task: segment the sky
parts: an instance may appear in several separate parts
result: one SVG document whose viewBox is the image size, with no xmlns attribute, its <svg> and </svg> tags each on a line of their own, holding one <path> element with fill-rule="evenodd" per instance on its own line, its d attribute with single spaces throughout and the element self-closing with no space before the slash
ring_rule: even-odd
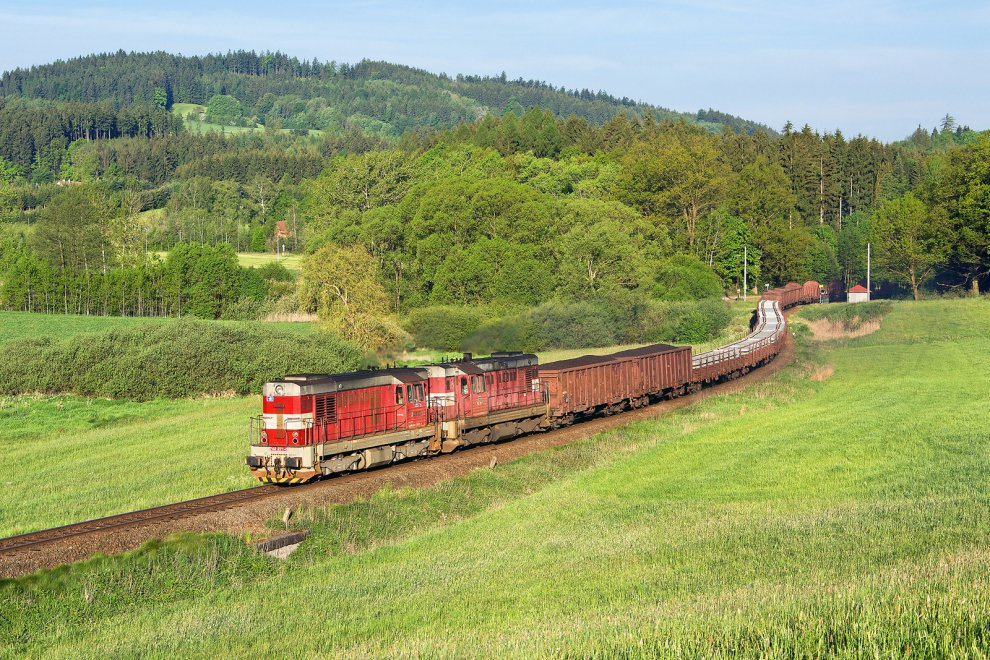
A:
<svg viewBox="0 0 990 660">
<path fill-rule="evenodd" d="M 353 63 L 365 58 L 410 65 L 437 73 L 495 75 L 505 71 L 510 78 L 539 79 L 560 87 L 598 89 L 687 113 L 711 107 L 780 129 L 788 120 L 799 128 L 807 123 L 820 132 L 840 130 L 848 137 L 861 134 L 887 141 L 904 138 L 920 125 L 930 130 L 949 112 L 958 122 L 980 130 L 990 127 L 990 3 L 846 0 L 794 2 L 703 0 L 696 2 L 505 0 L 481 3 L 422 0 L 416 3 L 367 0 L 336 2 L 207 1 L 171 0 L 167 3 L 0 0 L 0 71 L 97 52 L 162 50 L 189 55 L 238 49 L 282 51 L 301 58 Z"/>
</svg>

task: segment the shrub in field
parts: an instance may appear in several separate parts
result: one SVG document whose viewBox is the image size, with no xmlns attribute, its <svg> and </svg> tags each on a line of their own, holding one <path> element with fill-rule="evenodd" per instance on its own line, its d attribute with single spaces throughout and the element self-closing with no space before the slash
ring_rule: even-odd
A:
<svg viewBox="0 0 990 660">
<path fill-rule="evenodd" d="M 404 328 L 412 335 L 415 345 L 419 347 L 449 350 L 458 350 L 462 348 L 465 339 L 475 333 L 491 315 L 489 311 L 481 307 L 441 306 L 431 306 L 412 310 L 405 319 Z"/>
<path fill-rule="evenodd" d="M 715 298 L 696 302 L 676 302 L 651 304 L 643 319 L 642 334 L 642 341 L 696 343 L 709 340 L 718 335 L 731 321 L 731 312 L 725 304 Z"/>
<path fill-rule="evenodd" d="M 233 392 L 240 394 L 259 392 L 262 383 L 292 372 L 340 372 L 360 367 L 365 357 L 361 349 L 333 334 L 319 333 L 303 335 L 276 330 L 262 324 L 244 324 L 236 327 L 206 322 L 181 320 L 173 322 L 60 340 L 45 338 L 10 342 L 0 347 L 0 393 L 12 395 L 32 392 L 65 393 L 143 400 L 165 397 L 182 397 Z"/>
<path fill-rule="evenodd" d="M 249 297 L 243 297 L 225 308 L 221 315 L 221 320 L 241 321 L 252 320 L 256 320 L 263 316 L 263 303 L 255 298 Z"/>
<path fill-rule="evenodd" d="M 586 302 L 572 303 L 551 302 L 532 309 L 528 314 L 533 324 L 538 328 L 545 346 L 553 348 L 609 346 L 616 343 L 618 339 L 615 329 L 614 317 L 605 305 Z"/>
<path fill-rule="evenodd" d="M 802 310 L 802 316 L 810 321 L 824 320 L 841 325 L 847 330 L 857 330 L 862 324 L 878 322 L 892 309 L 893 303 L 889 301 L 872 301 L 867 302 L 810 306 Z"/>
<path fill-rule="evenodd" d="M 467 350 L 480 354 L 485 354 L 503 350 L 515 350 L 529 352 L 539 350 L 545 346 L 540 335 L 540 330 L 526 312 L 491 321 L 483 325 L 474 333 L 463 341 L 463 347 Z"/>
<path fill-rule="evenodd" d="M 723 285 L 717 274 L 707 265 L 695 257 L 688 255 L 674 255 L 658 267 L 654 275 L 653 290 L 655 297 L 669 301 L 698 300 L 721 297 L 723 293 Z"/>
</svg>

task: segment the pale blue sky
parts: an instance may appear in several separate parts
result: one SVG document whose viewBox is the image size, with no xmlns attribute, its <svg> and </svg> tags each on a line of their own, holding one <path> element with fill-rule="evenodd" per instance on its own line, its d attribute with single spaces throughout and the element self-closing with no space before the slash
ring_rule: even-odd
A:
<svg viewBox="0 0 990 660">
<path fill-rule="evenodd" d="M 483 3 L 428 1 L 405 3 L 384 1 L 318 2 L 201 1 L 175 0 L 147 5 L 119 0 L 14 2 L 0 0 L 0 71 L 100 51 L 157 49 L 196 55 L 233 49 L 280 50 L 300 57 L 352 62 L 365 58 L 388 60 L 437 72 L 494 75 L 505 69 L 510 78 L 533 78 L 568 87 L 598 89 L 683 111 L 712 107 L 780 128 L 787 120 L 824 131 L 839 128 L 848 136 L 861 133 L 887 140 L 903 138 L 920 123 L 930 130 L 947 111 L 977 130 L 990 127 L 990 3 L 894 1 L 791 2 L 706 0 L 698 2 L 524 2 L 509 0 Z"/>
</svg>

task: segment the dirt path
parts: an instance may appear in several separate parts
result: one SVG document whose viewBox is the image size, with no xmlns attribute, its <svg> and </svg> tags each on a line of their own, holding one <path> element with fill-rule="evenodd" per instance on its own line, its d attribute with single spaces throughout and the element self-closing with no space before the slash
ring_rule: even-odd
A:
<svg viewBox="0 0 990 660">
<path fill-rule="evenodd" d="M 711 396 L 737 392 L 778 372 L 794 359 L 794 346 L 790 334 L 786 333 L 783 348 L 774 361 L 742 378 L 706 388 L 700 392 L 614 416 L 594 419 L 574 426 L 491 445 L 485 445 L 427 459 L 398 464 L 374 470 L 335 477 L 302 487 L 284 488 L 278 495 L 225 510 L 200 514 L 192 517 L 119 530 L 108 536 L 88 536 L 68 539 L 18 554 L 0 557 L 0 577 L 11 577 L 82 560 L 97 554 L 116 554 L 137 548 L 146 541 L 182 531 L 197 532 L 224 532 L 237 535 L 248 532 L 263 534 L 269 532 L 265 521 L 281 517 L 286 508 L 309 507 L 343 503 L 362 497 L 368 497 L 387 485 L 395 489 L 428 486 L 490 465 L 494 455 L 500 464 L 546 448 L 561 446 L 606 430 L 617 428 L 636 421 L 654 418 L 695 403 Z"/>
</svg>

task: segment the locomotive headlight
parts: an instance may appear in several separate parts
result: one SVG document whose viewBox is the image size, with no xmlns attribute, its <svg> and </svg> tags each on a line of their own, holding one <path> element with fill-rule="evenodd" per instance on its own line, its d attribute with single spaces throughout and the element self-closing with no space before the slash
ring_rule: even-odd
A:
<svg viewBox="0 0 990 660">
<path fill-rule="evenodd" d="M 268 436 L 266 432 L 265 431 L 261 431 L 260 436 L 260 440 L 262 444 L 267 444 L 268 440 Z"/>
<path fill-rule="evenodd" d="M 274 389 L 275 394 L 279 396 L 283 395 L 284 391 L 284 387 L 281 385 L 276 385 Z"/>
<path fill-rule="evenodd" d="M 292 440 L 293 444 L 298 444 L 299 436 L 298 432 L 293 432 L 292 435 Z"/>
</svg>

